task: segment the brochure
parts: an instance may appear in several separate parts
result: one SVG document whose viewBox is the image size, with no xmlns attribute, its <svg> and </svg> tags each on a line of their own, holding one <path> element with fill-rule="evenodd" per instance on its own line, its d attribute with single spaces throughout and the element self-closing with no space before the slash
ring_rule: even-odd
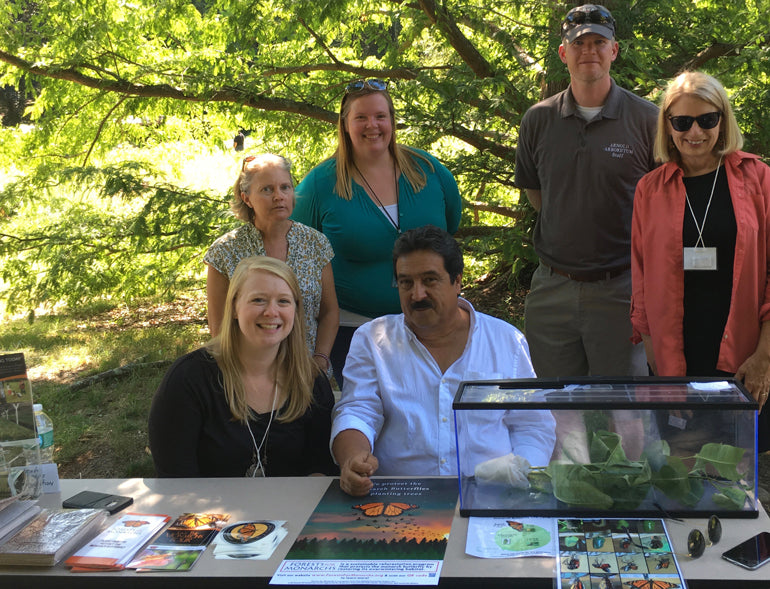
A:
<svg viewBox="0 0 770 589">
<path fill-rule="evenodd" d="M 208 545 L 230 518 L 230 514 L 200 513 L 184 513 L 175 519 L 173 523 L 148 546 L 134 557 L 125 568 L 133 568 L 140 572 L 163 571 L 189 571 L 203 553 Z"/>
<path fill-rule="evenodd" d="M 65 561 L 65 565 L 79 572 L 112 570 L 116 571 L 124 569 L 127 562 L 131 560 L 136 552 L 161 528 L 170 520 L 169 516 L 160 514 L 125 513 L 106 529 Z"/>
</svg>

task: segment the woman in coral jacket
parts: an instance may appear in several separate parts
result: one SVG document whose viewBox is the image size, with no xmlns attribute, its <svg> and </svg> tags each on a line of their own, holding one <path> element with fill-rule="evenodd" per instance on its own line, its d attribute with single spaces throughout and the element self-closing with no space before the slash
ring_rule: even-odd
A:
<svg viewBox="0 0 770 589">
<path fill-rule="evenodd" d="M 767 400 L 770 387 L 770 286 L 767 279 L 770 251 L 770 169 L 754 155 L 740 151 L 743 140 L 725 90 L 715 78 L 698 72 L 685 72 L 668 84 L 659 115 L 654 155 L 664 164 L 641 178 L 635 193 L 632 232 L 632 266 L 633 288 L 631 315 L 635 341 L 644 341 L 648 362 L 654 374 L 666 376 L 695 376 L 736 375 L 762 407 Z M 770 440 L 760 424 L 760 449 L 769 449 Z"/>
</svg>

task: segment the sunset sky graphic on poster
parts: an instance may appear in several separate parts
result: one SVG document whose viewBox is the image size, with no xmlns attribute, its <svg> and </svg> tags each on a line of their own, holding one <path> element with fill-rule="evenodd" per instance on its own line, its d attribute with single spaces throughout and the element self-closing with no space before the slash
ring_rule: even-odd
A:
<svg viewBox="0 0 770 589">
<path fill-rule="evenodd" d="M 351 497 L 340 490 L 338 482 L 332 484 L 303 529 L 298 539 L 335 540 L 378 540 L 387 541 L 403 539 L 428 540 L 445 540 L 449 534 L 457 497 L 457 481 L 450 479 L 389 479 L 376 481 L 371 494 L 365 497 Z M 365 514 L 354 506 L 371 504 L 376 502 L 408 504 L 409 508 L 394 516 L 379 515 L 372 517 Z"/>
</svg>

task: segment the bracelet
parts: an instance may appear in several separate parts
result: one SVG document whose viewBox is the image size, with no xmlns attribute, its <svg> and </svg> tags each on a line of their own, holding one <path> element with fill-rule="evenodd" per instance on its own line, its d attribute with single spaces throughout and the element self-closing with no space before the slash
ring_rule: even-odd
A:
<svg viewBox="0 0 770 589">
<path fill-rule="evenodd" d="M 315 352 L 314 354 L 313 352 L 313 357 L 319 357 L 323 358 L 326 362 L 328 367 L 332 366 L 331 365 L 330 357 L 325 354 L 317 352 Z"/>
</svg>

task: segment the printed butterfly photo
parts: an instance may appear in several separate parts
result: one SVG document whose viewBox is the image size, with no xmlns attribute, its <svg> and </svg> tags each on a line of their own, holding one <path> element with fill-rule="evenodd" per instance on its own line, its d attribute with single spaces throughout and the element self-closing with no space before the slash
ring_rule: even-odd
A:
<svg viewBox="0 0 770 589">
<path fill-rule="evenodd" d="M 352 509 L 360 510 L 366 517 L 377 517 L 383 515 L 389 517 L 399 516 L 406 511 L 416 509 L 420 506 L 401 502 L 372 502 L 367 504 L 354 505 Z"/>
<path fill-rule="evenodd" d="M 622 585 L 636 589 L 674 589 L 681 586 L 678 584 L 662 580 L 650 579 L 637 579 L 639 580 L 625 581 Z"/>
<path fill-rule="evenodd" d="M 198 513 L 184 513 L 177 518 L 171 525 L 169 529 L 179 530 L 180 529 L 196 530 L 217 529 L 230 519 L 230 514 Z"/>
</svg>

